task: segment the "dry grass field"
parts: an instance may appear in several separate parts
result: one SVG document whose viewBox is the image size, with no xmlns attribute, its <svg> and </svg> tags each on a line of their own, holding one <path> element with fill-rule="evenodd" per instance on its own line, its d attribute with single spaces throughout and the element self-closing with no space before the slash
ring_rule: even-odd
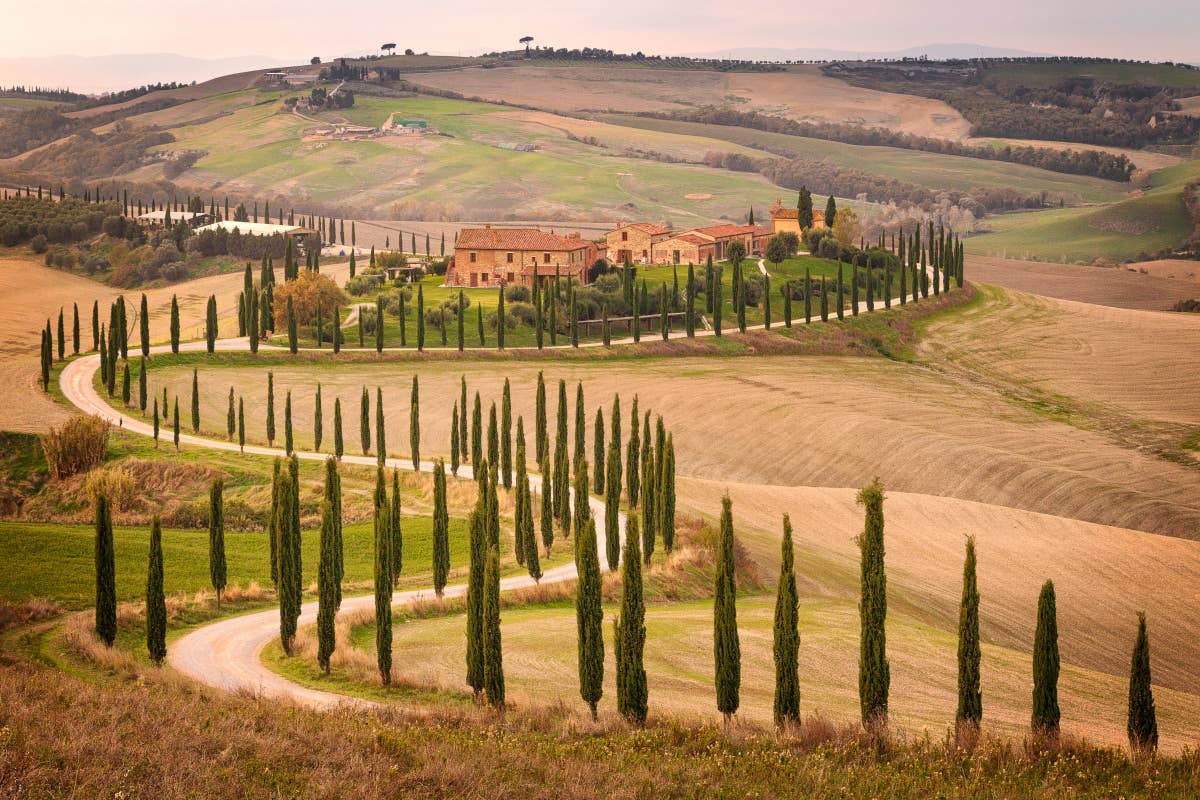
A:
<svg viewBox="0 0 1200 800">
<path fill-rule="evenodd" d="M 1200 266 L 1196 262 L 1171 260 L 1139 263 L 1116 267 L 1099 267 L 1086 265 L 1028 261 L 985 256 L 968 255 L 966 269 L 975 282 L 994 285 L 1048 297 L 1114 307 L 1159 311 L 1168 309 L 1180 300 L 1196 296 L 1200 291 Z"/>
<path fill-rule="evenodd" d="M 609 66 L 524 64 L 491 69 L 471 68 L 460 70 L 414 74 L 410 79 L 419 84 L 459 92 L 465 96 L 513 103 L 558 111 L 620 111 L 631 112 L 679 110 L 702 105 L 722 104 L 805 120 L 853 123 L 899 130 L 920 135 L 958 139 L 966 136 L 969 125 L 958 112 L 940 101 L 849 86 L 842 81 L 822 76 L 816 67 L 794 67 L 785 73 L 724 73 L 694 70 L 623 68 L 616 73 Z"/>
</svg>

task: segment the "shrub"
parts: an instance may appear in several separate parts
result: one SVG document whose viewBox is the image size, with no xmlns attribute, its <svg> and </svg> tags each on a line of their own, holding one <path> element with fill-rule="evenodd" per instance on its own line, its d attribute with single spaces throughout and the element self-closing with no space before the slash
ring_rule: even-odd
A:
<svg viewBox="0 0 1200 800">
<path fill-rule="evenodd" d="M 48 245 L 46 237 L 42 234 L 36 234 L 30 241 L 30 246 L 34 253 L 38 254 L 42 254 L 46 252 Z"/>
<path fill-rule="evenodd" d="M 529 288 L 518 284 L 510 286 L 505 289 L 505 300 L 512 302 L 529 302 L 531 299 L 531 292 Z"/>
<path fill-rule="evenodd" d="M 138 497 L 138 484 L 127 469 L 115 466 L 110 468 L 97 470 L 88 475 L 85 484 L 88 496 L 94 498 L 98 496 L 106 496 L 114 512 L 131 509 Z"/>
<path fill-rule="evenodd" d="M 48 433 L 40 435 L 39 439 L 52 477 L 60 480 L 71 475 L 86 471 L 102 463 L 106 454 L 110 423 L 97 416 L 81 416 L 70 419 L 58 430 L 51 428 Z"/>
</svg>

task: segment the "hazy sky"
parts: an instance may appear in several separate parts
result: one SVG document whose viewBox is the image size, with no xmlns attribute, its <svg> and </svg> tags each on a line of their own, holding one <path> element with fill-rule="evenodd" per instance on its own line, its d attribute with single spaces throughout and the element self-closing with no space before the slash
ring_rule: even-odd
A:
<svg viewBox="0 0 1200 800">
<path fill-rule="evenodd" d="M 935 42 L 966 42 L 1034 51 L 1165 60 L 1200 60 L 1200 3 L 1195 0 L 970 0 L 951 2 L 929 0 L 844 2 L 773 0 L 745 3 L 702 0 L 614 0 L 576 4 L 545 0 L 438 0 L 411 3 L 386 0 L 339 2 L 300 0 L 207 0 L 194 4 L 141 0 L 10 0 L 0 35 L 0 56 L 169 52 L 206 57 L 263 54 L 284 57 L 362 53 L 387 40 L 422 52 L 471 54 L 514 46 L 520 35 L 533 35 L 539 43 L 568 47 L 594 45 L 620 51 L 642 50 L 648 53 L 685 53 L 741 46 L 829 48 L 863 51 L 895 50 Z"/>
</svg>

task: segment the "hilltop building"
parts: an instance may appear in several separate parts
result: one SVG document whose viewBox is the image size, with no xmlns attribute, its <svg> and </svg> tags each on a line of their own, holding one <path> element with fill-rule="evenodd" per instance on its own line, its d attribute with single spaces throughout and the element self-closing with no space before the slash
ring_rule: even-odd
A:
<svg viewBox="0 0 1200 800">
<path fill-rule="evenodd" d="M 580 284 L 587 284 L 589 269 L 596 260 L 599 252 L 598 243 L 581 238 L 578 233 L 562 236 L 535 228 L 495 228 L 488 225 L 482 228 L 468 228 L 461 230 L 454 247 L 455 256 L 446 273 L 446 285 L 464 287 L 497 287 L 517 284 L 532 287 L 535 278 L 571 277 Z"/>
<path fill-rule="evenodd" d="M 770 210 L 773 233 L 790 232 L 795 233 L 798 237 L 801 233 L 799 222 L 799 208 L 784 208 L 781 203 L 782 199 L 778 198 Z M 813 209 L 813 229 L 826 227 L 824 211 Z"/>
<path fill-rule="evenodd" d="M 320 235 L 318 231 L 305 227 L 290 225 L 224 220 L 195 229 L 196 233 L 211 230 L 224 230 L 232 233 L 235 229 L 242 235 L 264 236 L 281 235 L 294 239 L 297 244 L 302 243 L 307 237 Z"/>
<path fill-rule="evenodd" d="M 748 257 L 761 256 L 769 239 L 774 233 L 773 229 L 747 225 L 724 224 L 698 228 L 666 238 L 654 245 L 651 261 L 656 264 L 700 263 L 711 256 L 715 262 L 725 259 L 728 246 L 734 242 L 741 242 Z"/>
<path fill-rule="evenodd" d="M 192 227 L 202 226 L 210 222 L 211 218 L 207 213 L 183 211 L 170 211 L 170 220 L 172 227 L 182 221 L 186 222 Z M 164 209 L 145 212 L 137 216 L 137 222 L 144 227 L 156 228 L 164 226 L 168 211 Z"/>
</svg>

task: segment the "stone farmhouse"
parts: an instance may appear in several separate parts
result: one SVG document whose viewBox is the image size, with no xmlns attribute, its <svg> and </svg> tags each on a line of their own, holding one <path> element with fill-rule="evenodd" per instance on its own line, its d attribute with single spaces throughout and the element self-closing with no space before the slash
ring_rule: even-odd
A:
<svg viewBox="0 0 1200 800">
<path fill-rule="evenodd" d="M 773 233 L 792 232 L 798 236 L 802 233 L 799 223 L 799 208 L 784 208 L 781 203 L 781 199 L 777 198 L 775 203 L 770 210 Z M 824 211 L 813 209 L 813 228 L 822 228 L 826 227 Z"/>
<path fill-rule="evenodd" d="M 461 230 L 454 247 L 456 253 L 446 272 L 446 285 L 461 287 L 495 287 L 513 285 L 532 287 L 535 278 L 552 279 L 556 274 L 563 278 L 571 277 L 580 284 L 588 284 L 589 269 L 597 260 L 600 250 L 598 243 L 580 237 L 578 233 L 562 236 L 535 228 L 495 228 L 487 225 L 482 228 L 468 228 Z"/>
<path fill-rule="evenodd" d="M 655 223 L 640 222 L 636 223 L 623 224 L 606 234 L 607 258 L 611 263 L 647 263 L 652 259 L 654 247 L 659 243 L 671 237 L 671 230 Z"/>
<path fill-rule="evenodd" d="M 658 264 L 702 263 L 710 257 L 715 261 L 723 260 L 730 243 L 741 242 L 747 256 L 760 256 L 765 250 L 768 241 L 774 233 L 772 229 L 746 225 L 723 224 L 698 228 L 666 238 L 655 244 L 652 253 L 652 262 Z"/>
</svg>

